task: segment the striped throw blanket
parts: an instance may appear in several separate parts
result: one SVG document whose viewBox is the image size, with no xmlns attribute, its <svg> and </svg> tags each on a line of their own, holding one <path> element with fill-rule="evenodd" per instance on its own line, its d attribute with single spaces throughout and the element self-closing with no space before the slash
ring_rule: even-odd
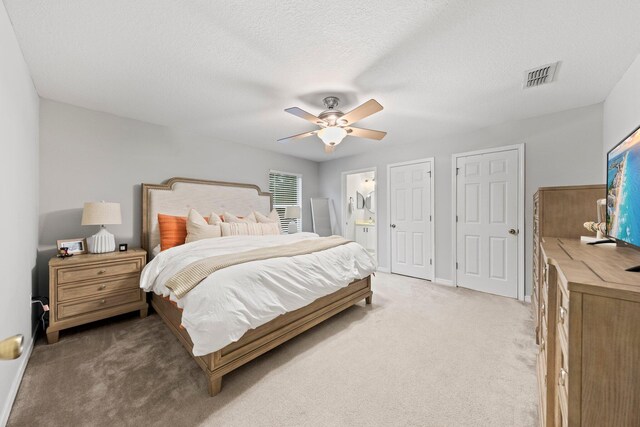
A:
<svg viewBox="0 0 640 427">
<path fill-rule="evenodd" d="M 244 252 L 214 256 L 193 262 L 167 281 L 166 286 L 173 291 L 177 298 L 181 298 L 211 274 L 217 271 L 231 266 L 250 262 L 282 257 L 291 257 L 319 252 L 349 243 L 350 241 L 339 236 L 332 236 L 315 239 L 304 240 L 289 244 L 251 250 Z"/>
</svg>

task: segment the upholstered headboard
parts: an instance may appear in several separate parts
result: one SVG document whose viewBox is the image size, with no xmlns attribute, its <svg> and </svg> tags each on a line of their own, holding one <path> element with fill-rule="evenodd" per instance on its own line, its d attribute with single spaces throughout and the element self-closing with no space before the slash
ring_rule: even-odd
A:
<svg viewBox="0 0 640 427">
<path fill-rule="evenodd" d="M 213 212 L 221 214 L 227 211 L 236 215 L 243 216 L 255 211 L 267 214 L 272 210 L 271 193 L 264 192 L 256 185 L 183 178 L 171 178 L 163 184 L 142 184 L 142 232 L 141 241 L 142 247 L 149 252 L 160 243 L 160 238 L 157 217 L 158 213 L 180 216 L 186 216 L 191 208 L 195 209 L 203 215 L 207 215 Z"/>
</svg>

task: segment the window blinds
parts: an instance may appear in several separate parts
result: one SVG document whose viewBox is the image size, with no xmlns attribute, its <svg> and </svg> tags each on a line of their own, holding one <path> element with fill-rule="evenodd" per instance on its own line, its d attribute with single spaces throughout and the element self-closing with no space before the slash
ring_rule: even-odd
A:
<svg viewBox="0 0 640 427">
<path fill-rule="evenodd" d="M 288 229 L 288 225 L 291 220 L 284 217 L 286 207 L 291 206 L 301 206 L 301 176 L 292 174 L 288 174 L 284 172 L 270 171 L 269 176 L 269 190 L 272 194 L 273 206 L 277 211 L 280 217 L 281 229 L 286 232 Z M 295 219 L 297 227 L 297 232 L 301 231 L 301 219 Z"/>
</svg>

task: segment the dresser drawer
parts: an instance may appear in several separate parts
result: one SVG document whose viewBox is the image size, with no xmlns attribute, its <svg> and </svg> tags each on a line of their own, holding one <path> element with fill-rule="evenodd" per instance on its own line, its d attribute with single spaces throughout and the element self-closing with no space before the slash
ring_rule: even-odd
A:
<svg viewBox="0 0 640 427">
<path fill-rule="evenodd" d="M 558 310 L 556 314 L 557 318 L 558 327 L 564 331 L 565 336 L 569 336 L 569 300 L 568 296 L 562 288 L 559 281 L 558 286 Z"/>
<path fill-rule="evenodd" d="M 556 388 L 557 410 L 556 419 L 557 425 L 567 426 L 568 416 L 568 386 L 569 380 L 568 357 L 568 344 L 567 339 L 562 328 L 558 326 L 557 336 L 556 357 L 556 376 L 555 380 Z"/>
<path fill-rule="evenodd" d="M 60 286 L 58 289 L 57 301 L 62 302 L 82 298 L 96 298 L 116 292 L 139 289 L 139 277 L 136 273 L 136 275 L 119 279 L 114 279 L 75 285 L 70 285 Z"/>
<path fill-rule="evenodd" d="M 116 262 L 95 266 L 64 268 L 59 270 L 57 280 L 59 284 L 71 283 L 85 280 L 122 275 L 140 272 L 142 265 L 142 260 L 136 259 L 118 262 Z"/>
<path fill-rule="evenodd" d="M 539 405 L 538 407 L 539 423 L 540 426 L 546 426 L 547 411 L 546 390 L 547 385 L 546 382 L 546 364 L 543 356 L 540 353 L 537 357 L 537 361 L 536 365 L 538 389 Z"/>
<path fill-rule="evenodd" d="M 539 321 L 542 323 L 546 321 L 541 319 L 547 319 L 547 307 L 546 300 L 544 297 L 539 301 L 540 311 L 540 315 L 539 315 L 541 320 Z"/>
<path fill-rule="evenodd" d="M 538 297 L 534 288 L 531 298 L 531 303 L 532 317 L 534 321 L 535 327 L 535 338 L 536 344 L 540 344 L 540 321 L 539 314 Z"/>
<path fill-rule="evenodd" d="M 557 403 L 559 414 L 558 420 L 560 426 L 568 426 L 568 373 L 562 367 L 559 371 L 558 377 L 556 380 L 558 385 L 557 392 Z"/>
<path fill-rule="evenodd" d="M 548 332 L 546 324 L 546 319 L 543 318 L 541 322 L 540 329 L 540 337 L 539 354 L 543 356 L 545 363 L 545 368 L 546 366 L 547 356 L 549 343 L 548 338 Z"/>
<path fill-rule="evenodd" d="M 73 302 L 57 304 L 57 314 L 58 320 L 95 312 L 103 309 L 110 308 L 120 305 L 137 302 L 141 301 L 141 294 L 139 289 L 136 289 L 121 293 L 107 295 L 102 298 L 74 303 Z"/>
</svg>

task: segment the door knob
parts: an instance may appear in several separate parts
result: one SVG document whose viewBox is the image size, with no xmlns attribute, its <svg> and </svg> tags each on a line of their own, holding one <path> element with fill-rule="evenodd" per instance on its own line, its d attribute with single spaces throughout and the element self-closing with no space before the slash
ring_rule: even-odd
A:
<svg viewBox="0 0 640 427">
<path fill-rule="evenodd" d="M 22 335 L 17 335 L 0 341 L 0 360 L 12 360 L 18 358 L 22 353 L 23 349 L 23 345 L 24 339 Z"/>
<path fill-rule="evenodd" d="M 390 224 L 391 228 L 396 228 L 396 224 L 391 224 L 391 226 Z"/>
<path fill-rule="evenodd" d="M 514 235 L 515 235 L 519 234 L 519 230 L 517 230 L 512 228 L 508 230 L 509 234 Z"/>
</svg>

